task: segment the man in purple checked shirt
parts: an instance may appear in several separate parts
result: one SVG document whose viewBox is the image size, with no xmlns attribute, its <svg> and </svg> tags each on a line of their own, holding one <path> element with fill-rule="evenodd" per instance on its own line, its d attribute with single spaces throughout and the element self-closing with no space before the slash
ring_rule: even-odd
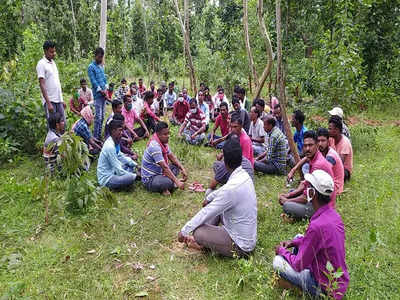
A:
<svg viewBox="0 0 400 300">
<path fill-rule="evenodd" d="M 342 299 L 347 289 L 349 281 L 349 276 L 345 260 L 345 229 L 340 215 L 332 208 L 328 204 L 330 201 L 330 195 L 334 190 L 334 183 L 332 178 L 329 174 L 322 170 L 316 170 L 311 174 L 305 174 L 305 179 L 309 184 L 307 191 L 307 200 L 312 202 L 315 212 L 310 220 L 310 223 L 304 236 L 298 234 L 292 241 L 285 241 L 276 246 L 275 252 L 278 255 L 274 257 L 273 266 L 274 270 L 278 272 L 281 278 L 280 285 L 285 288 L 292 288 L 293 285 L 303 290 L 304 292 L 313 296 L 317 296 L 323 293 L 335 299 Z M 330 273 L 326 266 L 331 264 L 333 271 L 339 277 L 330 282 L 326 275 Z M 287 248 L 293 248 L 291 252 Z"/>
</svg>

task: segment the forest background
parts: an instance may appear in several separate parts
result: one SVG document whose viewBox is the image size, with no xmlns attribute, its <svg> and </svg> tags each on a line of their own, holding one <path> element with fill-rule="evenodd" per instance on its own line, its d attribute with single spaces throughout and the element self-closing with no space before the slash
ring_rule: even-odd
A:
<svg viewBox="0 0 400 300">
<path fill-rule="evenodd" d="M 400 86 L 400 1 L 362 0 L 357 1 L 337 0 L 305 0 L 299 1 L 287 0 L 282 2 L 283 62 L 285 70 L 286 90 L 289 106 L 295 104 L 305 110 L 340 105 L 347 112 L 386 107 L 399 102 Z M 50 39 L 56 41 L 58 55 L 56 59 L 61 78 L 65 102 L 79 85 L 79 79 L 87 76 L 87 67 L 91 60 L 99 39 L 100 0 L 8 0 L 0 2 L 0 65 L 0 156 L 2 160 L 9 159 L 12 152 L 35 153 L 41 147 L 31 147 L 44 137 L 45 129 L 35 68 L 37 62 L 42 55 L 43 40 Z M 106 72 L 110 82 L 118 83 L 123 76 L 133 80 L 143 76 L 148 86 L 150 80 L 176 81 L 179 87 L 186 86 L 190 88 L 189 73 L 183 50 L 183 38 L 173 1 L 159 0 L 118 0 L 108 2 Z M 246 87 L 249 98 L 255 89 L 246 53 L 243 29 L 243 1 L 217 1 L 193 0 L 188 2 L 190 45 L 197 82 L 205 82 L 214 91 L 217 85 L 222 85 L 229 96 L 235 83 Z M 271 94 L 279 95 L 276 83 L 276 22 L 274 1 L 264 1 L 264 21 L 272 43 L 274 65 L 261 94 L 261 98 L 268 99 Z M 261 74 L 267 61 L 265 45 L 258 28 L 256 7 L 258 1 L 250 0 L 248 4 L 249 33 L 256 71 Z"/>
</svg>

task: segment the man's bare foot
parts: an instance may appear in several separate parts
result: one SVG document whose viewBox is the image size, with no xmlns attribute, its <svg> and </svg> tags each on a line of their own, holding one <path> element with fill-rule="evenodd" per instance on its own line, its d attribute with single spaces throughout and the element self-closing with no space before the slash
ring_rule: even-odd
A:
<svg viewBox="0 0 400 300">
<path fill-rule="evenodd" d="M 292 218 L 286 214 L 284 213 L 283 212 L 280 216 L 282 219 L 284 223 L 291 224 L 295 222 L 295 220 L 296 219 Z"/>
<path fill-rule="evenodd" d="M 170 196 L 171 194 L 172 193 L 168 190 L 166 190 L 162 192 L 162 195 L 165 196 Z"/>
<path fill-rule="evenodd" d="M 194 241 L 191 241 L 187 244 L 188 248 L 189 248 L 197 250 L 202 250 L 203 248 L 204 247 L 198 244 L 198 243 Z"/>
</svg>

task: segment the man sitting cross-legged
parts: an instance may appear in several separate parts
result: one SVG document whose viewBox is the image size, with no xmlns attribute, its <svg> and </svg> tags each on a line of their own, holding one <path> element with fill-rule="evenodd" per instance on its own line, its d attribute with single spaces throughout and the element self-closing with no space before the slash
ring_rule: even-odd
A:
<svg viewBox="0 0 400 300">
<path fill-rule="evenodd" d="M 186 116 L 190 109 L 189 103 L 184 99 L 181 93 L 180 92 L 178 99 L 174 103 L 172 107 L 173 109 L 172 115 L 170 119 L 170 122 L 174 125 L 181 125 L 184 121 Z"/>
<path fill-rule="evenodd" d="M 206 123 L 206 119 L 205 115 L 199 107 L 196 98 L 191 98 L 190 101 L 190 110 L 186 115 L 185 119 L 180 128 L 178 133 L 181 138 L 182 134 L 186 142 L 193 145 L 198 145 L 202 143 L 205 138 Z"/>
<path fill-rule="evenodd" d="M 110 135 L 105 142 L 101 151 L 97 167 L 97 176 L 99 185 L 107 187 L 111 189 L 118 190 L 124 189 L 130 187 L 134 182 L 137 176 L 135 172 L 137 164 L 131 159 L 123 154 L 120 148 L 120 141 L 122 136 L 123 126 L 123 122 L 116 120 L 112 120 L 109 125 Z"/>
<path fill-rule="evenodd" d="M 257 106 L 252 106 L 250 112 L 250 119 L 251 121 L 248 135 L 251 138 L 254 155 L 257 156 L 262 153 L 264 153 L 267 149 L 266 150 L 265 139 L 266 133 L 264 129 L 264 124 L 262 120 L 260 119 L 261 113 L 256 107 Z"/>
<path fill-rule="evenodd" d="M 158 192 L 168 196 L 175 187 L 177 187 L 182 190 L 184 189 L 184 183 L 187 179 L 187 174 L 185 169 L 176 157 L 170 150 L 168 145 L 169 137 L 169 129 L 167 123 L 161 121 L 156 124 L 155 132 L 147 145 L 142 160 L 142 166 L 141 171 L 142 181 L 146 189 L 152 192 Z M 178 179 L 179 169 L 182 173 L 182 179 Z M 168 164 L 170 160 L 172 164 Z"/>
<path fill-rule="evenodd" d="M 224 163 L 231 174 L 227 183 L 221 188 L 207 196 L 203 203 L 203 207 L 182 229 L 178 234 L 178 238 L 179 242 L 185 242 L 189 246 L 199 249 L 203 248 L 212 250 L 219 254 L 230 257 L 236 256 L 241 257 L 246 257 L 254 250 L 257 238 L 257 200 L 253 183 L 249 175 L 241 168 L 242 158 L 242 152 L 238 139 L 228 139 L 223 147 Z"/>
<path fill-rule="evenodd" d="M 343 123 L 341 118 L 337 116 L 332 116 L 329 120 L 329 126 L 328 133 L 329 131 L 330 140 L 329 138 L 330 145 L 339 155 L 343 163 L 344 169 L 344 181 L 349 181 L 351 176 L 353 165 L 353 151 L 351 143 L 349 139 L 342 133 L 342 129 Z"/>
<path fill-rule="evenodd" d="M 335 190 L 337 195 L 341 194 L 343 192 L 344 178 L 344 169 L 343 164 L 338 154 L 334 149 L 329 146 L 329 134 L 327 128 L 319 128 L 317 133 L 318 141 L 318 148 L 321 153 L 332 166 L 333 176 L 335 186 Z M 300 160 L 298 164 L 289 172 L 288 177 L 288 181 L 293 177 L 297 169 L 304 165 L 308 162 L 308 158 L 304 156 L 304 158 Z"/>
<path fill-rule="evenodd" d="M 227 137 L 226 141 L 230 139 L 238 139 L 241 147 L 243 157 L 242 162 L 242 167 L 249 175 L 252 179 L 254 178 L 253 161 L 254 161 L 252 148 L 251 141 L 244 130 L 243 130 L 239 116 L 233 116 L 230 124 L 231 132 Z M 223 161 L 223 153 L 217 154 L 217 161 L 215 161 L 213 165 L 214 177 L 210 182 L 209 187 L 206 192 L 206 195 L 215 190 L 218 184 L 222 185 L 226 183 L 231 175 L 228 169 L 227 170 Z"/>
<path fill-rule="evenodd" d="M 291 217 L 298 219 L 309 218 L 313 215 L 314 211 L 312 204 L 307 201 L 306 193 L 308 186 L 307 182 L 303 181 L 295 190 L 279 196 L 279 202 L 283 207 L 284 212 Z M 328 173 L 333 178 L 332 166 L 324 157 L 318 149 L 318 142 L 316 133 L 311 130 L 304 133 L 303 151 L 309 162 L 309 174 L 317 170 L 322 170 Z M 330 206 L 335 207 L 336 192 L 334 189 L 330 195 L 331 199 Z"/>
<path fill-rule="evenodd" d="M 82 117 L 73 125 L 71 130 L 78 136 L 80 136 L 88 146 L 90 155 L 94 155 L 98 154 L 101 150 L 102 146 L 102 142 L 94 137 L 90 132 L 89 127 L 94 121 L 94 117 L 90 106 L 87 106 L 82 109 L 80 113 Z"/>
<path fill-rule="evenodd" d="M 140 139 L 149 137 L 149 132 L 147 127 L 143 121 L 138 115 L 134 109 L 133 108 L 132 103 L 132 99 L 130 95 L 125 95 L 123 98 L 124 104 L 121 112 L 125 119 L 125 125 L 129 133 L 132 140 L 140 140 Z M 139 123 L 141 127 L 135 128 L 135 127 L 135 123 Z"/>
<path fill-rule="evenodd" d="M 334 190 L 334 184 L 330 175 L 322 170 L 316 170 L 312 173 L 305 174 L 305 179 L 309 185 L 307 192 L 307 199 L 311 203 L 315 212 L 311 219 L 304 236 L 298 234 L 292 241 L 285 241 L 276 246 L 275 251 L 277 255 L 273 261 L 273 267 L 278 273 L 281 278 L 280 282 L 280 286 L 284 288 L 300 288 L 305 293 L 315 297 L 325 294 L 330 298 L 338 299 L 342 299 L 348 287 L 349 279 L 345 258 L 345 229 L 340 215 L 332 208 L 327 204 L 331 201 L 330 196 Z M 333 279 L 327 278 L 330 273 Z M 333 269 L 328 268 L 329 264 Z M 292 251 L 287 250 L 292 247 Z"/>
<path fill-rule="evenodd" d="M 228 103 L 224 102 L 222 102 L 219 107 L 220 112 L 216 118 L 214 127 L 212 131 L 209 135 L 208 137 L 209 141 L 208 145 L 215 147 L 217 149 L 222 149 L 223 147 L 228 134 L 229 134 L 230 124 L 230 115 L 228 111 Z M 220 128 L 221 134 L 223 136 L 219 136 L 215 135 L 216 132 L 218 128 Z"/>
<path fill-rule="evenodd" d="M 141 119 L 143 119 L 149 131 L 150 130 L 153 134 L 155 127 L 156 123 L 160 121 L 160 119 L 152 110 L 152 105 L 154 101 L 154 96 L 153 92 L 149 91 L 145 91 L 143 95 L 144 103 L 144 109 L 141 115 L 140 116 Z"/>
<path fill-rule="evenodd" d="M 263 118 L 265 132 L 268 134 L 268 142 L 267 151 L 261 154 L 257 157 L 254 165 L 254 169 L 265 174 L 272 174 L 281 175 L 285 173 L 286 169 L 287 145 L 287 141 L 285 136 L 279 129 L 276 125 L 276 119 L 272 115 L 268 115 Z"/>
</svg>

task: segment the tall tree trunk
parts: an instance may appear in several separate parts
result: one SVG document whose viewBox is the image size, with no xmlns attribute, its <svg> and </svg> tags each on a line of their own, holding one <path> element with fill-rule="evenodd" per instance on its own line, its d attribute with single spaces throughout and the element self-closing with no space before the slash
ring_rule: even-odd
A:
<svg viewBox="0 0 400 300">
<path fill-rule="evenodd" d="M 146 18 L 146 14 L 145 9 L 144 0 L 142 0 L 141 3 L 143 15 L 143 19 L 145 31 L 145 41 L 146 45 L 147 61 L 147 73 L 149 73 L 150 61 L 150 55 L 148 45 L 148 31 Z"/>
<path fill-rule="evenodd" d="M 271 41 L 267 30 L 265 24 L 263 17 L 263 0 L 259 0 L 257 6 L 257 11 L 258 21 L 260 28 L 260 30 L 264 40 L 266 48 L 268 62 L 265 68 L 256 88 L 255 98 L 259 98 L 262 89 L 268 76 L 270 73 L 272 68 L 273 58 L 273 54 Z"/>
<path fill-rule="evenodd" d="M 258 88 L 258 78 L 256 70 L 254 63 L 254 61 L 251 50 L 250 43 L 249 33 L 248 24 L 248 2 L 247 0 L 243 0 L 243 8 L 244 12 L 243 19 L 244 32 L 245 44 L 247 54 L 249 63 L 249 67 L 251 72 L 256 89 Z"/>
<path fill-rule="evenodd" d="M 279 83 L 280 99 L 281 110 L 284 123 L 285 130 L 288 140 L 290 149 L 294 157 L 296 164 L 300 159 L 299 154 L 298 154 L 296 145 L 295 144 L 290 126 L 288 120 L 286 110 L 286 99 L 285 90 L 284 73 L 282 65 L 282 45 L 281 22 L 281 0 L 276 0 L 276 20 L 277 42 L 277 75 Z"/>
<path fill-rule="evenodd" d="M 193 91 L 196 95 L 197 93 L 195 71 L 191 54 L 190 46 L 190 42 L 189 31 L 186 30 L 185 25 L 180 12 L 179 7 L 178 0 L 174 0 L 176 10 L 178 18 L 181 28 L 184 40 L 184 47 L 188 62 L 188 65 L 190 73 L 190 80 L 192 81 L 193 87 Z M 185 16 L 186 16 L 185 23 L 189 24 L 188 1 L 189 0 L 184 0 Z"/>
<path fill-rule="evenodd" d="M 100 33 L 99 46 L 104 49 L 105 52 L 106 48 L 106 39 L 107 19 L 107 0 L 101 0 L 101 10 L 100 29 Z M 104 64 L 104 60 L 103 58 L 103 62 Z"/>
</svg>

